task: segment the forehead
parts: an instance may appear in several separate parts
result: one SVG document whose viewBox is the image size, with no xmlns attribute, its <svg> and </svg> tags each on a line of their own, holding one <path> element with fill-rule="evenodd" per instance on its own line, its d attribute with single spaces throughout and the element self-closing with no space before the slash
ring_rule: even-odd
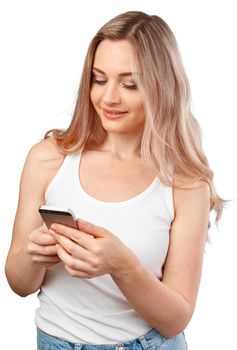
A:
<svg viewBox="0 0 237 350">
<path fill-rule="evenodd" d="M 133 71 L 134 63 L 135 63 L 133 49 L 130 43 L 126 40 L 118 40 L 114 41 L 105 39 L 98 45 L 95 55 L 94 62 L 93 66 L 102 70 L 105 72 L 121 73 L 121 71 Z"/>
</svg>

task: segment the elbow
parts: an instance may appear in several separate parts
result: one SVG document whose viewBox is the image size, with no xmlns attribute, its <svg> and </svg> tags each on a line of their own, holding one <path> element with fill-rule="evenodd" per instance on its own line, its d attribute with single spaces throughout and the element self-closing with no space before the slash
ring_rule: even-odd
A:
<svg viewBox="0 0 237 350">
<path fill-rule="evenodd" d="M 32 292 L 27 290 L 28 289 L 25 289 L 14 283 L 6 276 L 7 278 L 8 284 L 12 291 L 17 295 L 23 298 L 27 297 L 28 295 L 32 294 Z"/>
<path fill-rule="evenodd" d="M 23 298 L 27 297 L 28 295 L 32 294 L 38 290 L 40 288 L 38 288 L 34 290 L 30 289 L 25 287 L 23 283 L 17 283 L 13 277 L 12 276 L 11 271 L 8 271 L 7 266 L 5 266 L 5 274 L 8 284 L 13 292 L 19 296 Z"/>
<path fill-rule="evenodd" d="M 12 291 L 19 296 L 23 298 L 24 298 L 36 292 L 38 290 L 32 290 L 24 289 L 11 283 L 8 280 L 8 283 Z"/>
<path fill-rule="evenodd" d="M 26 293 L 23 291 L 19 291 L 15 290 L 12 288 L 10 289 L 12 289 L 14 293 L 23 298 L 27 297 L 29 294 L 30 293 Z"/>
<path fill-rule="evenodd" d="M 24 298 L 30 295 L 31 294 L 33 293 L 25 290 L 22 290 L 18 288 L 14 288 L 14 287 L 10 285 L 10 286 L 14 293 L 23 298 Z"/>
<path fill-rule="evenodd" d="M 158 330 L 165 338 L 172 338 L 176 336 L 180 333 L 183 332 L 189 323 L 191 319 L 193 313 L 188 306 L 183 312 L 181 312 L 174 314 L 166 320 L 161 323 L 154 325 L 154 328 Z"/>
<path fill-rule="evenodd" d="M 170 324 L 165 327 L 161 329 L 161 327 L 156 329 L 166 338 L 172 338 L 176 336 L 185 330 L 186 326 L 187 326 L 188 322 L 185 324 L 181 324 L 181 323 L 178 325 L 174 325 Z"/>
</svg>

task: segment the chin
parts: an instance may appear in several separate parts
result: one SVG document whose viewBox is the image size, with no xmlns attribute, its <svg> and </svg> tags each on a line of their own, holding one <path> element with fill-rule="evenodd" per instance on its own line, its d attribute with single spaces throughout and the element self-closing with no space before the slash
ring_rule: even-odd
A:
<svg viewBox="0 0 237 350">
<path fill-rule="evenodd" d="M 102 123 L 102 125 L 105 131 L 108 132 L 113 132 L 122 133 L 129 132 L 129 129 L 124 126 L 120 125 L 121 126 L 115 125 L 109 125 L 106 123 Z"/>
</svg>

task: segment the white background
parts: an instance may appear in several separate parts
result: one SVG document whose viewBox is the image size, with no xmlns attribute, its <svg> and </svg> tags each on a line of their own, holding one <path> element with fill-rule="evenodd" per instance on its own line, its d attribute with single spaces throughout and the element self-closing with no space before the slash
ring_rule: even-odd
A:
<svg viewBox="0 0 237 350">
<path fill-rule="evenodd" d="M 172 28 L 178 41 L 192 90 L 194 113 L 201 125 L 203 132 L 203 145 L 211 166 L 215 173 L 215 183 L 219 193 L 222 197 L 233 200 L 224 213 L 217 232 L 216 228 L 210 232 L 213 244 L 207 247 L 204 262 L 203 275 L 195 313 L 186 331 L 186 335 L 190 350 L 231 349 L 235 348 L 236 312 L 236 250 L 237 244 L 235 218 L 237 213 L 236 158 L 236 89 L 237 71 L 236 34 L 237 30 L 236 13 L 234 9 L 234 1 L 177 0 L 93 1 L 66 0 L 9 0 L 0 2 L 0 51 L 0 113 L 1 117 L 0 146 L 1 153 L 0 210 L 0 220 L 1 226 L 0 241 L 0 300 L 1 348 L 31 350 L 36 348 L 34 318 L 34 311 L 38 304 L 36 294 L 23 299 L 13 293 L 7 284 L 4 273 L 4 265 L 11 238 L 11 231 L 17 203 L 19 180 L 24 160 L 31 146 L 41 138 L 47 130 L 53 127 L 66 127 L 71 118 L 84 57 L 89 41 L 102 24 L 117 14 L 129 10 L 141 10 L 151 14 L 160 15 Z"/>
</svg>

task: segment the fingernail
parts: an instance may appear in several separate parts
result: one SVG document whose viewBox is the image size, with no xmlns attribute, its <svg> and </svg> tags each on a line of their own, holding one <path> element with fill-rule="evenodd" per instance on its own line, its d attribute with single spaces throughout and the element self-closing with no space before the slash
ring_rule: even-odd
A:
<svg viewBox="0 0 237 350">
<path fill-rule="evenodd" d="M 54 230 L 57 229 L 57 225 L 55 224 L 53 224 L 49 227 Z"/>
</svg>

